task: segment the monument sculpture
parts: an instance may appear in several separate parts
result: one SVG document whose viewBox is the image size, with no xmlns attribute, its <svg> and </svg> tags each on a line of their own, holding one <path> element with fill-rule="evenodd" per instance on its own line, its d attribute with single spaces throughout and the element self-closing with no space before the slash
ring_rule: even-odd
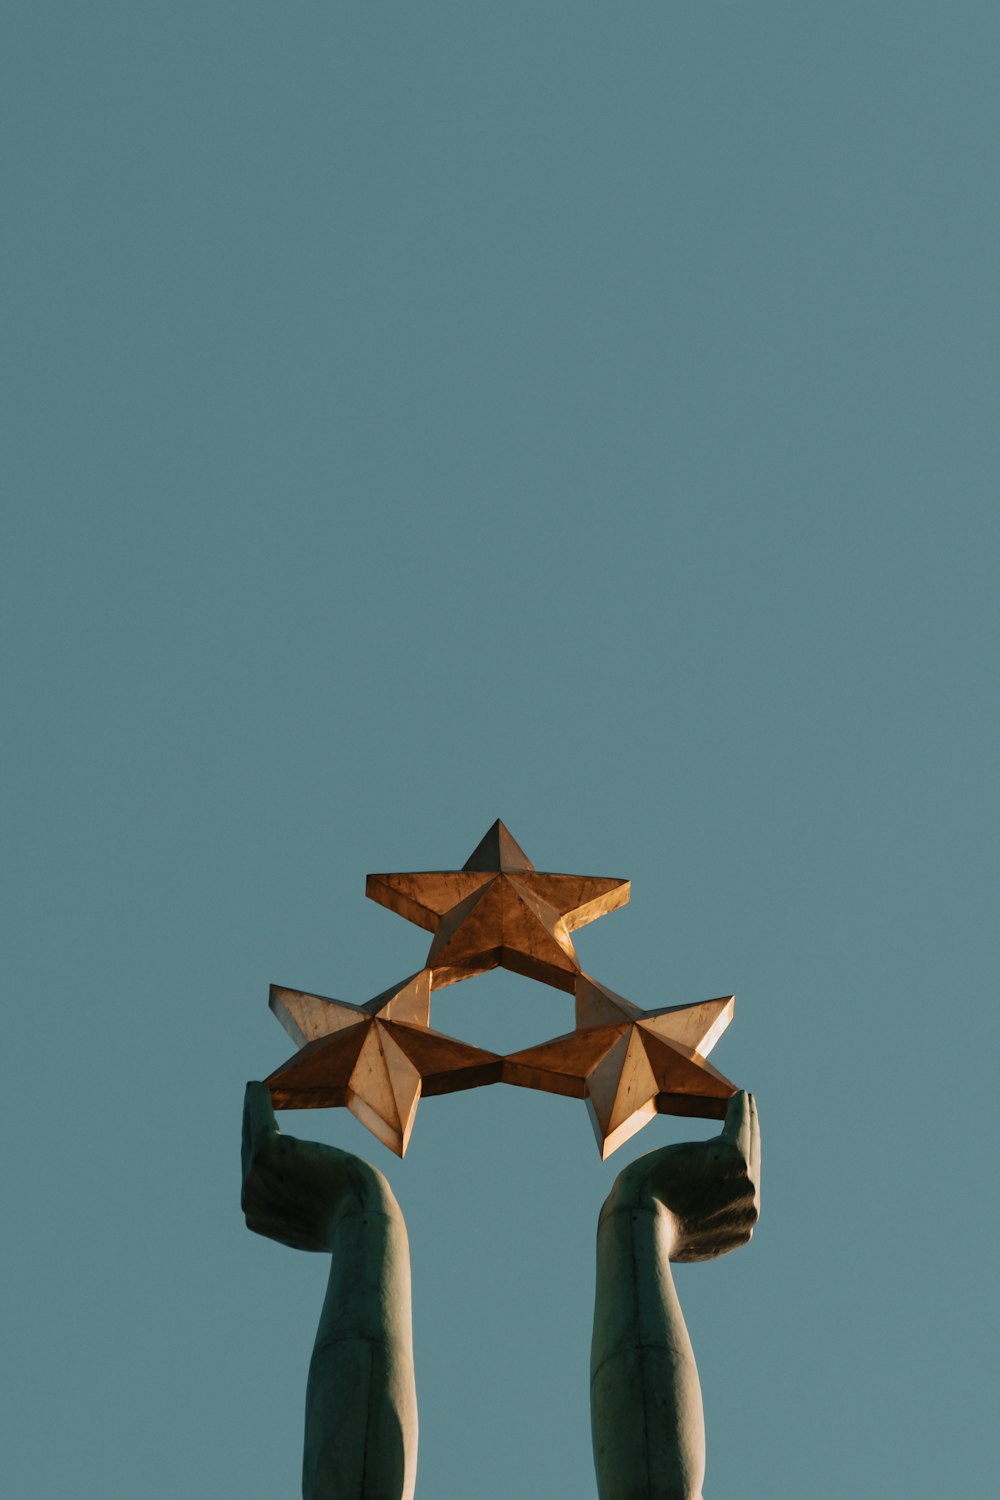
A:
<svg viewBox="0 0 1000 1500">
<path fill-rule="evenodd" d="M 272 985 L 270 1006 L 300 1049 L 262 1083 L 247 1084 L 243 1133 L 243 1206 L 249 1228 L 293 1248 L 330 1253 L 331 1269 L 307 1381 L 303 1500 L 410 1500 L 416 1483 L 417 1413 L 413 1371 L 409 1250 L 405 1222 L 388 1182 L 373 1166 L 349 1152 L 281 1134 L 273 1109 L 347 1106 L 391 1151 L 405 1155 L 420 1098 L 500 1082 L 585 1098 L 603 1160 L 659 1112 L 725 1120 L 715 1139 L 663 1147 L 635 1160 L 619 1175 L 599 1215 L 591 1378 L 592 1431 L 599 1500 L 701 1500 L 705 1463 L 704 1423 L 696 1364 L 670 1274 L 670 1262 L 713 1259 L 748 1242 L 759 1212 L 760 1142 L 756 1105 L 705 1060 L 733 1015 L 733 996 L 646 1012 L 582 972 L 570 933 L 628 901 L 628 881 L 537 872 L 501 822 L 496 822 L 460 870 L 368 876 L 367 895 L 434 934 L 424 968 L 359 1006 Z M 434 1031 L 429 1026 L 432 991 L 500 965 L 575 994 L 576 1028 L 546 1044 L 502 1057 Z"/>
</svg>

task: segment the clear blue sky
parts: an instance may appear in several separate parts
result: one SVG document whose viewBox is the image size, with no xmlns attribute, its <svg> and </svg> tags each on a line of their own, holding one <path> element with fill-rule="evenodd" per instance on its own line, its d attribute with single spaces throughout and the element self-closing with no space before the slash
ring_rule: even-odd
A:
<svg viewBox="0 0 1000 1500">
<path fill-rule="evenodd" d="M 644 1007 L 737 992 L 736 1020 L 713 1060 L 759 1096 L 765 1147 L 764 1218 L 749 1250 L 679 1278 L 707 1395 L 710 1500 L 986 1497 L 995 1475 L 996 640 L 998 11 L 994 4 L 297 4 L 9 0 L 2 29 L 4 473 L 6 1065 L 3 1463 L 11 1496 L 275 1498 L 297 1494 L 303 1388 L 326 1266 L 247 1234 L 238 1209 L 241 1090 L 290 1051 L 265 1002 L 270 980 L 360 1002 L 421 964 L 426 936 L 363 898 L 366 871 L 453 866 L 499 814 L 541 868 L 631 877 L 632 905 L 579 935 L 585 968 Z M 423 1500 L 593 1495 L 586 1400 L 594 1222 L 617 1166 L 639 1152 L 713 1127 L 659 1119 L 603 1167 L 579 1103 L 499 1088 L 424 1104 L 402 1164 L 341 1111 L 284 1116 L 284 1127 L 367 1153 L 393 1180 L 413 1243 Z M 571 1024 L 566 996 L 498 974 L 444 992 L 434 1022 L 486 1045 L 526 1046 Z"/>
</svg>

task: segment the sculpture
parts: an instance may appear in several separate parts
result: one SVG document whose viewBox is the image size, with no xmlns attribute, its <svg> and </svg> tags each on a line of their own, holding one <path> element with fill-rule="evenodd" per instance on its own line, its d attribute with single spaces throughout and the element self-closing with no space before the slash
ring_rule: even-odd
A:
<svg viewBox="0 0 1000 1500">
<path fill-rule="evenodd" d="M 266 1079 L 277 1108 L 346 1106 L 394 1152 L 404 1155 L 420 1097 L 500 1082 L 586 1098 L 602 1159 L 608 1156 L 658 1112 L 722 1118 L 736 1087 L 707 1062 L 707 1055 L 733 1017 L 733 996 L 645 1012 L 582 972 L 569 932 L 628 902 L 628 880 L 538 872 L 498 819 L 460 870 L 367 876 L 366 894 L 435 934 L 423 969 L 360 1007 L 272 985 L 269 1005 L 301 1050 Z M 575 995 L 576 1029 L 540 1046 L 502 1058 L 429 1029 L 432 990 L 501 965 Z"/>
<path fill-rule="evenodd" d="M 612 877 L 588 877 L 538 872 L 499 819 L 495 822 L 460 870 L 367 876 L 366 895 L 435 934 L 426 963 L 434 971 L 438 987 L 501 966 L 572 992 L 579 965 L 569 933 L 628 902 L 630 882 Z"/>
<path fill-rule="evenodd" d="M 303 1481 L 303 1500 L 411 1500 L 416 1478 L 417 1416 L 413 1372 L 409 1250 L 405 1222 L 383 1174 L 356 1156 L 332 1147 L 285 1137 L 277 1131 L 268 1088 L 251 1082 L 246 1091 L 243 1131 L 243 1207 L 248 1228 L 293 1248 L 331 1253 L 331 1269 L 307 1381 Z"/>
<path fill-rule="evenodd" d="M 705 1446 L 701 1395 L 695 1360 L 669 1269 L 670 1262 L 712 1259 L 749 1242 L 759 1209 L 760 1147 L 756 1108 L 752 1096 L 741 1092 L 732 1099 L 721 1135 L 713 1140 L 669 1146 L 637 1159 L 619 1175 L 600 1213 L 591 1373 L 591 1420 L 599 1500 L 702 1500 Z M 242 1201 L 248 1228 L 294 1248 L 330 1252 L 331 1268 L 307 1383 L 303 1476 L 303 1500 L 412 1500 L 416 1478 L 417 1412 L 413 1371 L 409 1250 L 404 1218 L 384 1176 L 361 1159 L 334 1147 L 296 1140 L 277 1131 L 268 1087 L 250 1082 L 244 1108 Z"/>
<path fill-rule="evenodd" d="M 404 1155 L 420 1097 L 501 1081 L 586 1098 L 603 1159 L 659 1112 L 726 1119 L 718 1138 L 660 1148 L 632 1163 L 618 1176 L 599 1216 L 591 1379 L 592 1428 L 599 1500 L 702 1500 L 704 1432 L 698 1373 L 669 1270 L 670 1262 L 712 1259 L 749 1241 L 759 1210 L 760 1150 L 756 1104 L 707 1063 L 706 1055 L 732 1019 L 733 996 L 645 1012 L 582 972 L 569 932 L 628 901 L 627 881 L 538 872 L 498 820 L 460 871 L 368 876 L 367 894 L 435 933 L 424 969 L 359 1006 L 272 985 L 269 1004 L 300 1050 L 262 1083 L 248 1084 L 244 1108 L 242 1201 L 248 1228 L 294 1248 L 331 1253 L 331 1271 L 309 1372 L 303 1475 L 304 1500 L 411 1500 L 416 1482 L 417 1414 L 413 1370 L 408 1240 L 403 1215 L 383 1174 L 352 1153 L 280 1134 L 273 1109 L 345 1105 L 395 1153 Z M 505 1058 L 430 1030 L 432 989 L 472 976 L 500 964 L 575 994 L 576 1030 Z"/>
<path fill-rule="evenodd" d="M 270 1007 L 301 1050 L 267 1079 L 274 1103 L 279 1108 L 345 1106 L 399 1157 L 405 1154 L 419 1098 L 498 1081 L 503 1061 L 497 1055 L 428 1029 L 431 971 L 425 969 L 359 1007 L 274 986 L 270 987 Z"/>
</svg>

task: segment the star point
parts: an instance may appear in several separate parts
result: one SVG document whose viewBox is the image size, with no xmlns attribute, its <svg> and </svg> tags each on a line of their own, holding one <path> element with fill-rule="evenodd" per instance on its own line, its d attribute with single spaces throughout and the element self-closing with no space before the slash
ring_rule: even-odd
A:
<svg viewBox="0 0 1000 1500">
<path fill-rule="evenodd" d="M 462 869 L 467 872 L 531 871 L 535 868 L 501 820 L 497 819 L 466 861 Z"/>
</svg>

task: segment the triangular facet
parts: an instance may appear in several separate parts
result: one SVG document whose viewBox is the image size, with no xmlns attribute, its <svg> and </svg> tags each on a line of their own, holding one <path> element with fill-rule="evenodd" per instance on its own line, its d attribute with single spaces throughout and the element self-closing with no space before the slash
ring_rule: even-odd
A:
<svg viewBox="0 0 1000 1500">
<path fill-rule="evenodd" d="M 451 910 L 441 922 L 428 952 L 427 967 L 432 970 L 445 969 L 452 959 L 462 968 L 464 977 L 499 965 L 502 927 L 501 881 L 498 877 L 487 881 Z M 449 982 L 442 976 L 438 983 Z"/>
<path fill-rule="evenodd" d="M 588 1100 L 603 1160 L 640 1129 L 656 1111 L 657 1085 L 641 1038 L 632 1028 L 588 1079 Z"/>
<path fill-rule="evenodd" d="M 364 1008 L 331 999 L 271 985 L 269 996 L 269 1007 L 291 1038 L 300 1046 L 356 1024 L 365 1018 Z"/>
<path fill-rule="evenodd" d="M 349 1090 L 346 1102 L 346 1106 L 359 1122 L 385 1146 L 399 1156 L 403 1155 L 403 1142 L 401 1129 L 394 1122 L 385 1120 L 363 1097 Z"/>
<path fill-rule="evenodd" d="M 506 1056 L 503 1067 L 503 1081 L 516 1086 L 534 1088 L 572 1097 L 585 1097 L 588 1077 L 622 1037 L 624 1029 L 622 1025 L 611 1025 L 582 1032 L 574 1032 Z"/>
<path fill-rule="evenodd" d="M 401 1051 L 418 1070 L 422 1078 L 421 1098 L 457 1091 L 501 1081 L 502 1060 L 499 1055 L 426 1028 L 391 1022 L 382 1027 L 383 1035 L 388 1033 Z"/>
<path fill-rule="evenodd" d="M 498 872 L 503 871 L 531 871 L 535 868 L 499 818 L 490 828 L 463 866 L 464 871 Z"/>
<path fill-rule="evenodd" d="M 386 1029 L 380 1026 L 378 1030 L 379 1039 L 395 1101 L 400 1125 L 400 1143 L 399 1156 L 404 1156 L 414 1122 L 417 1105 L 421 1096 L 421 1077 L 419 1072 Z"/>
<path fill-rule="evenodd" d="M 630 1031 L 621 1032 L 618 1039 L 592 1071 L 587 1080 L 588 1107 L 599 1145 L 602 1149 L 615 1099 L 619 1081 L 630 1041 Z"/>
<path fill-rule="evenodd" d="M 366 879 L 366 896 L 426 930 L 435 931 L 441 916 L 482 884 L 480 876 L 462 871 L 441 872 L 418 872 L 394 874 L 369 874 Z"/>
<path fill-rule="evenodd" d="M 559 916 L 513 878 L 504 875 L 501 879 L 503 887 L 503 951 L 501 961 L 504 967 L 564 990 L 572 992 L 579 966 L 570 936 Z"/>
<path fill-rule="evenodd" d="M 576 1010 L 576 1026 L 580 1030 L 596 1026 L 619 1025 L 632 1021 L 643 1014 L 641 1010 L 626 999 L 593 980 L 588 975 L 580 974 L 577 978 L 575 986 Z"/>
<path fill-rule="evenodd" d="M 392 987 L 368 1002 L 364 1008 L 367 1013 L 380 1019 L 410 1022 L 414 1024 L 425 1025 L 429 1024 L 430 996 L 430 970 L 424 969 L 408 979 Z"/>
<path fill-rule="evenodd" d="M 503 881 L 505 894 L 504 911 L 505 929 L 516 908 L 513 898 L 530 912 L 538 923 L 554 940 L 572 962 L 574 968 L 578 967 L 575 951 L 567 926 L 560 912 L 538 896 L 530 886 L 519 881 L 516 877 L 510 876 Z"/>
<path fill-rule="evenodd" d="M 641 1028 L 666 1041 L 679 1043 L 690 1048 L 702 1057 L 707 1057 L 732 1020 L 734 1011 L 734 996 L 727 996 L 704 1002 L 667 1008 L 645 1014 L 640 1021 Z"/>
<path fill-rule="evenodd" d="M 616 877 L 594 877 L 538 872 L 523 877 L 523 884 L 531 888 L 539 898 L 555 908 L 563 916 L 569 931 L 575 931 L 600 917 L 627 904 L 630 894 L 630 882 Z"/>
<path fill-rule="evenodd" d="M 616 1128 L 611 1130 L 600 1145 L 601 1159 L 605 1160 L 642 1129 L 657 1112 L 657 1096 L 654 1095 L 642 1105 L 636 1107 L 630 1115 Z"/>
<path fill-rule="evenodd" d="M 391 1149 L 402 1155 L 402 1124 L 385 1057 L 380 1042 L 377 1025 L 373 1025 L 368 1032 L 351 1076 L 348 1106 L 360 1121 Z"/>
<path fill-rule="evenodd" d="M 308 1043 L 264 1080 L 271 1092 L 275 1108 L 295 1108 L 328 1107 L 345 1103 L 350 1080 L 369 1027 L 368 1023 L 359 1025 Z"/>
<path fill-rule="evenodd" d="M 659 1093 L 706 1099 L 727 1099 L 736 1092 L 735 1086 L 709 1062 L 693 1050 L 680 1043 L 665 1041 L 647 1032 L 642 1037 Z"/>
</svg>

